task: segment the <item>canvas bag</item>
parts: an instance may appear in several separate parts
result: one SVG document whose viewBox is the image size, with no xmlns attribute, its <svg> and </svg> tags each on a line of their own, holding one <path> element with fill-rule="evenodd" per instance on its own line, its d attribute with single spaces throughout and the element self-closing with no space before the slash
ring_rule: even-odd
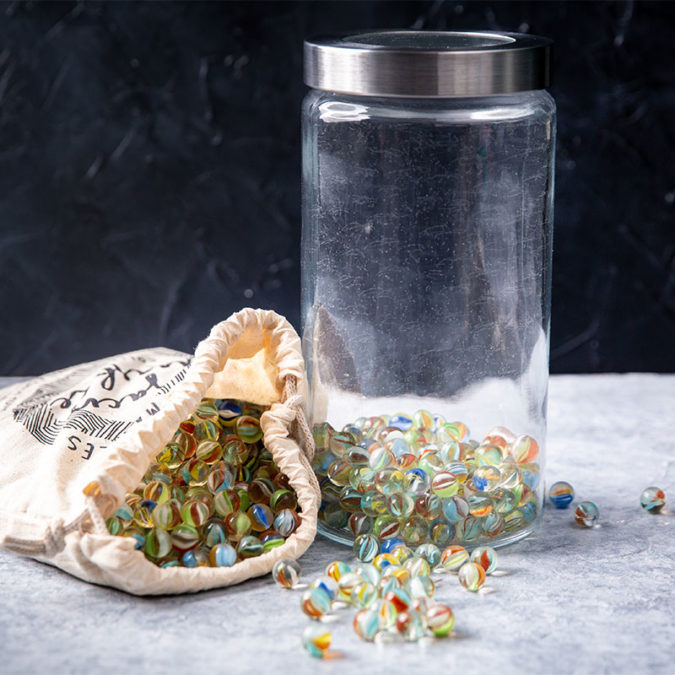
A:
<svg viewBox="0 0 675 675">
<path fill-rule="evenodd" d="M 84 580 L 111 586 L 139 595 L 190 592 L 233 584 L 269 572 L 278 559 L 299 557 L 315 539 L 320 490 L 310 462 L 314 444 L 302 410 L 304 367 L 298 334 L 284 318 L 271 311 L 245 309 L 216 325 L 192 356 L 164 348 L 137 351 L 61 370 L 0 390 L 0 544 L 13 551 L 56 566 Z M 222 568 L 162 568 L 147 560 L 142 551 L 135 550 L 133 538 L 109 535 L 104 521 L 124 502 L 125 494 L 137 487 L 154 457 L 171 438 L 178 425 L 194 411 L 203 397 L 239 399 L 270 407 L 261 417 L 264 441 L 280 470 L 287 475 L 301 507 L 301 524 L 284 544 L 262 555 Z"/>
</svg>

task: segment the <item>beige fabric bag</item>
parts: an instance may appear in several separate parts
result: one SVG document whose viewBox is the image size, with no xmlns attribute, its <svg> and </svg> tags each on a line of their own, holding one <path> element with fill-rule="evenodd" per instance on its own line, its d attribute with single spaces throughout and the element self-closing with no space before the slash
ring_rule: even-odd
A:
<svg viewBox="0 0 675 675">
<path fill-rule="evenodd" d="M 0 390 L 0 455 L 3 467 L 0 482 L 0 542 L 6 548 L 56 566 L 86 581 L 112 586 L 136 594 L 182 593 L 229 585 L 269 572 L 278 559 L 299 557 L 314 540 L 320 493 L 310 462 L 313 444 L 302 409 L 303 362 L 298 334 L 284 318 L 270 311 L 244 309 L 213 328 L 208 338 L 199 344 L 193 357 L 167 349 L 142 350 L 58 371 Z M 265 444 L 297 493 L 301 512 L 301 524 L 281 547 L 228 568 L 161 568 L 148 561 L 130 538 L 109 535 L 104 522 L 123 502 L 125 493 L 136 488 L 155 455 L 164 447 L 181 421 L 191 414 L 204 396 L 241 399 L 270 407 L 261 418 Z"/>
</svg>

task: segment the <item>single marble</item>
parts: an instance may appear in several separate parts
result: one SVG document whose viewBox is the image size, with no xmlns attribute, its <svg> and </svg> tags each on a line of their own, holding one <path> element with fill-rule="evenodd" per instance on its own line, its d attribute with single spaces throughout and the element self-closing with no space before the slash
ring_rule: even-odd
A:
<svg viewBox="0 0 675 675">
<path fill-rule="evenodd" d="M 675 494 L 675 446 L 671 430 L 675 405 L 675 375 L 631 374 L 551 377 L 545 484 L 565 479 L 575 486 L 575 503 L 565 511 L 546 505 L 540 530 L 522 542 L 499 550 L 499 567 L 478 593 L 467 593 L 452 574 L 431 574 L 436 586 L 434 601 L 451 607 L 456 621 L 451 636 L 424 644 L 406 643 L 378 646 L 360 640 L 352 628 L 353 610 L 340 611 L 328 626 L 333 636 L 331 650 L 344 656 L 321 665 L 302 648 L 301 636 L 310 621 L 299 608 L 303 590 L 278 589 L 270 575 L 229 588 L 176 597 L 142 598 L 84 583 L 54 568 L 0 550 L 2 674 L 50 671 L 60 673 L 222 671 L 225 653 L 228 670 L 239 673 L 291 671 L 294 675 L 308 675 L 326 666 L 331 674 L 357 672 L 362 675 L 386 672 L 469 673 L 497 672 L 504 675 L 528 672 L 554 672 L 672 673 L 675 668 L 675 583 L 675 522 L 669 504 L 657 517 L 646 512 L 638 504 L 643 488 L 657 484 L 668 494 Z M 336 559 L 357 563 L 350 548 L 319 538 L 301 559 L 303 585 L 324 574 L 327 564 Z M 582 500 L 594 500 L 603 515 L 596 528 L 580 528 L 573 522 L 574 505 Z"/>
</svg>

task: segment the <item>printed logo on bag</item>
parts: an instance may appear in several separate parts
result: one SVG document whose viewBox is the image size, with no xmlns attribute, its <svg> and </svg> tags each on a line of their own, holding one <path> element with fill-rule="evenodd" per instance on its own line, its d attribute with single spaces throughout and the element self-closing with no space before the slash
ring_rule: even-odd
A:
<svg viewBox="0 0 675 675">
<path fill-rule="evenodd" d="M 62 433 L 74 432 L 67 437 L 67 445 L 73 451 L 82 451 L 82 459 L 89 459 L 95 447 L 88 439 L 100 441 L 115 442 L 135 424 L 159 412 L 161 400 L 173 387 L 184 379 L 193 357 L 163 349 L 165 359 L 158 359 L 157 351 L 146 350 L 116 357 L 117 362 L 100 361 L 93 364 L 85 364 L 40 378 L 29 383 L 13 397 L 0 403 L 0 410 L 11 408 L 14 420 L 22 425 L 39 443 L 53 445 Z M 101 448 L 107 447 L 96 443 Z"/>
</svg>

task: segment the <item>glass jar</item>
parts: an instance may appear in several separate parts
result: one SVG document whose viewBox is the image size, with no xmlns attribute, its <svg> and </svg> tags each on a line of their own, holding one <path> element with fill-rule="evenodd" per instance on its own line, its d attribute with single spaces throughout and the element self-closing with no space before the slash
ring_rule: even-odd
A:
<svg viewBox="0 0 675 675">
<path fill-rule="evenodd" d="M 310 388 L 309 409 L 316 441 L 315 470 L 322 488 L 320 531 L 345 544 L 360 534 L 375 533 L 385 551 L 402 541 L 412 548 L 423 543 L 497 546 L 519 539 L 534 530 L 542 511 L 549 340 L 555 102 L 547 92 L 550 40 L 511 33 L 408 32 L 404 31 L 314 40 L 305 42 L 305 82 L 311 87 L 303 106 L 303 212 L 302 279 L 303 342 Z"/>
</svg>

